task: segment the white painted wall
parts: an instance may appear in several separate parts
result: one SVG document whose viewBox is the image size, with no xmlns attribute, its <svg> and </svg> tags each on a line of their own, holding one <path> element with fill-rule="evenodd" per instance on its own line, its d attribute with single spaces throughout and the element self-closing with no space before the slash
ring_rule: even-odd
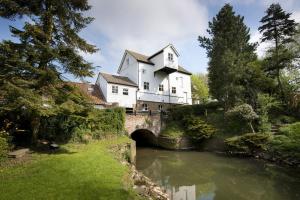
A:
<svg viewBox="0 0 300 200">
<path fill-rule="evenodd" d="M 124 60 L 122 64 L 119 72 L 118 72 L 121 76 L 125 76 L 129 78 L 131 80 L 137 84 L 138 80 L 138 63 L 136 59 L 128 53 L 126 53 Z M 127 59 L 129 59 L 129 65 L 127 65 Z"/>
<path fill-rule="evenodd" d="M 102 92 L 106 101 L 107 101 L 107 87 L 108 83 L 107 82 L 103 77 L 103 76 L 100 75 L 102 74 L 98 74 L 98 79 L 97 77 L 96 84 L 98 85 Z"/>
<path fill-rule="evenodd" d="M 133 108 L 136 103 L 136 93 L 137 89 L 136 87 L 121 85 L 108 83 L 107 88 L 107 102 L 112 103 L 118 103 L 120 107 L 122 107 Z M 114 86 L 118 86 L 118 94 L 112 93 L 112 88 L 113 84 Z M 124 88 L 128 89 L 128 95 L 123 95 L 123 90 Z"/>
<path fill-rule="evenodd" d="M 164 58 L 164 66 L 165 66 L 176 69 L 177 71 L 178 67 L 178 57 L 171 46 L 168 46 L 168 47 L 164 49 L 164 54 L 163 52 Z M 168 53 L 172 53 L 173 55 L 173 62 L 170 62 L 168 59 Z"/>
<path fill-rule="evenodd" d="M 170 103 L 181 104 L 192 104 L 191 93 L 191 80 L 189 75 L 178 72 L 175 72 L 168 75 L 162 72 L 158 72 L 154 75 L 155 68 L 154 66 L 142 63 L 139 63 L 139 85 L 138 83 L 139 89 L 137 95 L 137 100 Z M 149 90 L 144 90 L 144 82 L 149 82 Z M 159 91 L 159 84 L 164 84 L 164 92 Z M 176 87 L 176 94 L 172 94 L 171 91 L 172 87 Z"/>
</svg>

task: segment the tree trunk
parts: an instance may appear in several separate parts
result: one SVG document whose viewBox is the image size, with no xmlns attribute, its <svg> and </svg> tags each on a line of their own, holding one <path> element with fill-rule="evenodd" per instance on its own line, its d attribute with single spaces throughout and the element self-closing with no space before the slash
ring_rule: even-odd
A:
<svg viewBox="0 0 300 200">
<path fill-rule="evenodd" d="M 253 127 L 252 122 L 249 122 L 249 125 L 252 131 L 252 133 L 255 133 L 255 131 Z"/>
<path fill-rule="evenodd" d="M 40 125 L 40 118 L 38 117 L 36 117 L 32 119 L 31 124 L 32 133 L 31 142 L 34 146 L 35 145 L 37 144 L 38 136 L 39 129 Z"/>
</svg>

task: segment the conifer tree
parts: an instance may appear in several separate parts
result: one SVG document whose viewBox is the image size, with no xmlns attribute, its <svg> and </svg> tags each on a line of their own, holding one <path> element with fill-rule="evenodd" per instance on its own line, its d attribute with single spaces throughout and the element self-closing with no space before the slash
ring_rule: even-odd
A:
<svg viewBox="0 0 300 200">
<path fill-rule="evenodd" d="M 83 98 L 70 95 L 73 89 L 63 83 L 63 73 L 70 73 L 77 77 L 91 76 L 93 67 L 90 63 L 84 60 L 79 51 L 90 53 L 98 51 L 93 45 L 89 44 L 77 34 L 87 25 L 92 22 L 93 18 L 84 16 L 84 12 L 90 9 L 87 0 L 0 0 L 0 15 L 1 17 L 13 20 L 22 18 L 25 21 L 22 30 L 16 27 L 10 26 L 10 30 L 13 36 L 17 38 L 16 42 L 10 40 L 6 40 L 0 43 L 0 91 L 1 97 L 4 101 L 0 106 L 0 114 L 6 114 L 11 112 L 16 113 L 25 113 L 30 120 L 33 138 L 33 142 L 36 141 L 41 117 L 52 115 L 59 111 L 59 105 L 65 102 L 72 101 L 80 104 L 85 102 Z"/>
<path fill-rule="evenodd" d="M 248 27 L 244 23 L 244 19 L 241 15 L 236 15 L 231 5 L 225 4 L 216 16 L 209 23 L 209 27 L 207 31 L 210 37 L 205 37 L 199 36 L 200 46 L 206 49 L 209 60 L 208 74 L 209 82 L 209 87 L 211 95 L 224 105 L 225 109 L 232 107 L 239 102 L 244 102 L 247 91 L 245 84 L 245 70 L 250 62 L 256 61 L 256 54 L 254 53 L 256 45 L 249 43 L 250 36 Z"/>
<path fill-rule="evenodd" d="M 292 13 L 287 13 L 281 8 L 280 4 L 276 4 L 271 4 L 269 8 L 266 11 L 266 15 L 259 21 L 263 24 L 257 29 L 262 33 L 262 42 L 269 41 L 274 42 L 275 46 L 269 50 L 269 55 L 267 59 L 269 61 L 267 66 L 267 70 L 270 74 L 274 74 L 276 78 L 278 83 L 278 87 L 282 98 L 286 97 L 285 96 L 284 91 L 282 84 L 281 77 L 280 79 L 281 74 L 280 73 L 282 69 L 286 68 L 288 63 L 293 59 L 293 55 L 285 48 L 286 44 L 293 41 L 293 36 L 297 33 L 296 28 L 297 24 L 294 20 L 290 18 Z"/>
</svg>

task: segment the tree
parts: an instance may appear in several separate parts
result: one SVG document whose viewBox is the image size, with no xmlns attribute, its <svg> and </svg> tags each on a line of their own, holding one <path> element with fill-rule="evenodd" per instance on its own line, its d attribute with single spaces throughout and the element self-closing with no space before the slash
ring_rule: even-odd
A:
<svg viewBox="0 0 300 200">
<path fill-rule="evenodd" d="M 264 133 L 267 132 L 269 132 L 271 129 L 271 125 L 269 121 L 269 113 L 270 109 L 281 106 L 280 105 L 280 103 L 273 97 L 268 94 L 260 94 L 262 93 L 258 94 L 258 107 L 257 111 L 259 115 L 259 130 Z"/>
<path fill-rule="evenodd" d="M 268 41 L 272 41 L 275 43 L 275 47 L 269 50 L 269 56 L 267 59 L 270 61 L 266 71 L 273 73 L 276 78 L 278 83 L 278 86 L 282 99 L 285 95 L 280 76 L 281 70 L 287 67 L 287 63 L 293 59 L 293 57 L 285 47 L 284 44 L 289 43 L 294 40 L 292 38 L 296 33 L 296 29 L 297 23 L 292 19 L 290 19 L 291 13 L 287 13 L 281 8 L 280 4 L 271 4 L 269 8 L 266 11 L 266 15 L 259 21 L 263 24 L 257 29 L 262 33 L 262 42 Z"/>
<path fill-rule="evenodd" d="M 207 80 L 207 76 L 202 74 L 194 74 L 191 76 L 192 86 L 192 98 L 195 100 L 200 100 L 202 103 L 207 101 L 209 96 L 209 92 Z"/>
<path fill-rule="evenodd" d="M 13 20 L 17 18 L 22 18 L 25 22 L 22 30 L 10 25 L 10 30 L 13 36 L 18 38 L 17 42 L 6 40 L 0 43 L 0 91 L 4 102 L 0 106 L 1 114 L 16 113 L 26 114 L 30 121 L 31 125 L 33 142 L 36 142 L 41 117 L 54 115 L 60 110 L 59 106 L 65 102 L 71 101 L 84 107 L 85 102 L 81 95 L 78 96 L 70 94 L 73 90 L 70 86 L 66 86 L 63 82 L 62 74 L 67 72 L 72 74 L 77 77 L 92 76 L 92 65 L 84 60 L 79 51 L 90 53 L 98 51 L 93 45 L 89 44 L 77 34 L 87 25 L 92 22 L 92 18 L 84 16 L 84 12 L 90 9 L 87 0 L 79 0 L 75 1 L 63 0 L 55 0 L 51 1 L 47 0 L 28 1 L 18 0 L 0 0 L 0 16 L 6 18 Z"/>
<path fill-rule="evenodd" d="M 200 46 L 206 49 L 209 59 L 208 76 L 209 82 L 208 82 L 211 95 L 223 104 L 226 110 L 238 103 L 244 101 L 245 92 L 244 81 L 245 71 L 250 63 L 256 60 L 255 48 L 256 44 L 249 43 L 250 38 L 249 29 L 244 23 L 244 18 L 239 15 L 236 15 L 231 5 L 225 4 L 209 24 L 209 28 L 207 31 L 210 37 L 205 37 L 199 36 Z"/>
<path fill-rule="evenodd" d="M 226 115 L 230 117 L 237 117 L 237 118 L 245 120 L 249 125 L 253 133 L 255 133 L 255 131 L 252 124 L 253 120 L 257 119 L 259 117 L 253 109 L 251 105 L 247 104 L 242 104 L 238 106 L 236 106 L 226 112 Z"/>
</svg>

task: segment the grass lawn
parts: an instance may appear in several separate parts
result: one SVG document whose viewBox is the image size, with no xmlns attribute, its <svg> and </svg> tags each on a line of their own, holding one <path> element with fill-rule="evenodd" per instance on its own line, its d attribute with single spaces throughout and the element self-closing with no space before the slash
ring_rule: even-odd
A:
<svg viewBox="0 0 300 200">
<path fill-rule="evenodd" d="M 125 199 L 131 200 L 137 198 L 133 191 L 128 191 L 125 186 L 127 181 L 126 177 L 128 174 L 128 168 L 119 163 L 108 150 L 110 145 L 126 142 L 128 139 L 124 137 L 113 139 L 100 141 L 85 145 L 83 144 L 68 144 L 63 146 L 67 151 L 66 153 L 46 154 L 34 153 L 31 160 L 24 164 L 11 167 L 4 167 L 0 168 L 0 199 L 6 200 L 15 199 L 21 200 L 30 199 L 65 199 L 95 199 L 120 200 Z"/>
</svg>

